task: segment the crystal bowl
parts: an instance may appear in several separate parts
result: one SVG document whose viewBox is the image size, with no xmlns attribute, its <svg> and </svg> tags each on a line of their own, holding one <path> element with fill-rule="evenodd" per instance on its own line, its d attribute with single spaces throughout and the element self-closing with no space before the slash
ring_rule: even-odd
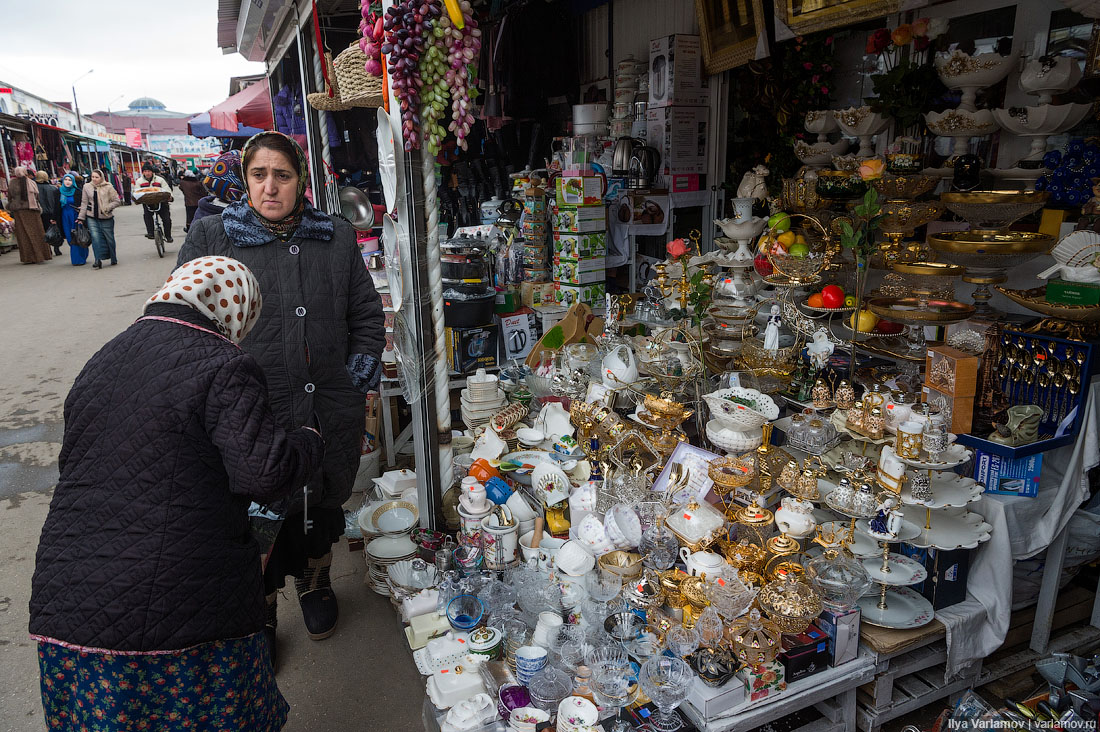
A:
<svg viewBox="0 0 1100 732">
<path fill-rule="evenodd" d="M 922 300 L 916 297 L 902 298 L 881 297 L 868 300 L 867 307 L 875 314 L 890 321 L 911 324 L 949 324 L 966 320 L 974 314 L 974 306 L 962 303 L 933 299 Z"/>
<path fill-rule="evenodd" d="M 1054 243 L 1054 237 L 1045 234 L 1026 232 L 1008 232 L 980 231 L 946 232 L 928 236 L 928 243 L 941 260 L 966 267 L 965 281 L 986 280 L 989 285 L 1005 281 L 1006 271 L 1047 252 Z"/>
<path fill-rule="evenodd" d="M 976 191 L 972 192 L 944 192 L 939 198 L 950 210 L 965 219 L 973 229 L 990 230 L 1003 230 L 1019 219 L 1041 209 L 1049 198 L 1049 192 L 1029 191 Z"/>
<path fill-rule="evenodd" d="M 939 179 L 933 176 L 921 175 L 897 175 L 883 177 L 871 182 L 872 187 L 874 187 L 881 197 L 891 201 L 906 200 L 912 200 L 933 189 L 936 185 Z"/>
<path fill-rule="evenodd" d="M 854 173 L 841 170 L 819 170 L 815 189 L 816 193 L 822 198 L 830 200 L 842 200 L 858 198 L 867 191 L 867 183 Z"/>
<path fill-rule="evenodd" d="M 882 205 L 883 218 L 880 225 L 883 232 L 888 233 L 912 234 L 915 229 L 939 218 L 943 211 L 943 204 L 935 201 L 889 200 Z"/>
</svg>

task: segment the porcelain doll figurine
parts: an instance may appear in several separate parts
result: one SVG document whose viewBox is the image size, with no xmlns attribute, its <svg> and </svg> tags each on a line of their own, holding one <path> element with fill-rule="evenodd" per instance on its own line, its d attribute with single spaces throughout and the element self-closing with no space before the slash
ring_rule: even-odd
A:
<svg viewBox="0 0 1100 732">
<path fill-rule="evenodd" d="M 877 515 L 868 522 L 868 534 L 877 539 L 884 541 L 896 541 L 900 530 L 902 517 L 897 508 L 897 500 L 892 497 L 887 497 L 881 504 Z"/>
<path fill-rule="evenodd" d="M 830 341 L 827 330 L 822 327 L 817 330 L 813 336 L 813 341 L 807 347 L 807 351 L 810 361 L 815 368 L 819 370 L 824 368 L 828 362 L 834 350 L 834 344 Z"/>
<path fill-rule="evenodd" d="M 764 344 L 764 349 L 768 351 L 777 351 L 779 348 L 779 329 L 781 324 L 780 309 L 778 305 L 772 305 L 763 340 Z"/>
</svg>

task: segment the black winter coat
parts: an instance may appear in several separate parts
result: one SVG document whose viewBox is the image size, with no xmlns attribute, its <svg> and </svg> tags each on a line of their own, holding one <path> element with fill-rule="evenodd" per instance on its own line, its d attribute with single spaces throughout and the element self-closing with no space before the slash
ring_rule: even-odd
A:
<svg viewBox="0 0 1100 732">
<path fill-rule="evenodd" d="M 266 504 L 300 487 L 321 462 L 324 442 L 309 429 L 283 430 L 270 410 L 263 375 L 252 356 L 213 332 L 213 322 L 188 306 L 165 303 L 151 305 L 146 314 L 177 318 L 195 326 L 148 320 L 137 321 L 92 357 L 78 376 L 64 404 L 65 432 L 59 461 L 60 476 L 41 535 L 30 599 L 30 633 L 93 648 L 136 651 L 179 649 L 214 640 L 241 637 L 263 630 L 264 604 L 259 547 L 251 535 L 247 510 L 251 500 Z"/>
<path fill-rule="evenodd" d="M 38 184 L 39 192 L 39 202 L 42 214 L 60 222 L 60 214 L 61 210 L 60 199 L 60 191 L 58 187 L 49 183 Z"/>
<path fill-rule="evenodd" d="M 201 256 L 227 256 L 243 262 L 257 278 L 263 297 L 262 313 L 253 329 L 240 345 L 258 361 L 267 378 L 273 411 L 285 427 L 306 424 L 316 415 L 327 445 L 322 473 L 310 482 L 309 505 L 324 508 L 339 508 L 349 498 L 359 464 L 365 419 L 365 395 L 355 388 L 347 371 L 348 354 L 365 354 L 379 359 L 385 345 L 384 316 L 380 298 L 367 271 L 350 224 L 335 219 L 331 240 L 295 236 L 286 242 L 274 241 L 258 245 L 240 245 L 227 235 L 221 215 L 194 220 L 178 257 L 178 265 Z M 301 504 L 298 499 L 287 512 L 297 511 Z"/>
</svg>

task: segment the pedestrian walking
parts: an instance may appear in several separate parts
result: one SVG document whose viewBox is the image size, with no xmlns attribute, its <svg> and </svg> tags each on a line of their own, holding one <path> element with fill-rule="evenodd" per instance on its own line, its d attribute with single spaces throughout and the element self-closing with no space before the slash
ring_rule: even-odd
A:
<svg viewBox="0 0 1100 732">
<path fill-rule="evenodd" d="M 136 182 L 136 187 L 133 194 L 136 201 L 140 203 L 143 196 L 148 193 L 157 192 L 171 192 L 169 185 L 163 177 L 157 174 L 151 163 L 146 163 L 142 169 L 142 175 Z M 170 205 L 161 203 L 158 207 L 165 235 L 165 241 L 171 243 L 173 239 L 171 233 L 171 224 Z M 153 208 L 149 206 L 144 206 L 144 219 L 147 231 L 146 239 L 154 239 L 154 227 L 153 218 L 155 214 Z"/>
<path fill-rule="evenodd" d="M 245 194 L 245 188 L 240 170 L 240 151 L 232 150 L 219 155 L 202 181 L 203 186 L 210 194 L 200 199 L 196 213 L 191 224 L 207 216 L 220 216 L 228 205 L 241 199 Z"/>
<path fill-rule="evenodd" d="M 189 230 L 201 199 L 205 194 L 205 190 L 198 178 L 197 172 L 193 169 L 188 169 L 184 174 L 180 184 L 180 188 L 184 195 L 184 199 L 186 215 L 185 232 Z"/>
<path fill-rule="evenodd" d="M 316 210 L 305 198 L 308 171 L 305 155 L 297 143 L 282 133 L 266 132 L 250 138 L 241 155 L 247 196 L 227 206 L 220 217 L 208 216 L 194 222 L 179 255 L 180 262 L 207 255 L 237 258 L 256 272 L 263 292 L 278 293 L 278 301 L 264 309 L 252 334 L 241 345 L 257 359 L 267 378 L 274 412 L 284 427 L 300 424 L 316 413 L 327 444 L 322 469 L 310 478 L 305 493 L 297 491 L 275 540 L 264 575 L 264 590 L 267 596 L 266 625 L 274 663 L 278 592 L 289 575 L 294 577 L 297 596 L 308 635 L 318 641 L 335 633 L 339 607 L 331 586 L 332 546 L 344 532 L 343 504 L 349 497 L 360 460 L 365 412 L 365 393 L 378 384 L 385 333 L 381 300 L 362 261 L 352 226 Z M 302 509 L 307 505 L 311 525 L 307 530 Z"/>
<path fill-rule="evenodd" d="M 131 206 L 133 202 L 132 197 L 132 182 L 130 176 L 127 171 L 123 169 L 120 176 L 122 181 L 123 197 L 124 205 Z"/>
<path fill-rule="evenodd" d="M 325 443 L 312 427 L 282 428 L 273 413 L 260 366 L 238 344 L 256 324 L 263 303 L 257 281 L 247 268 L 231 259 L 210 257 L 187 262 L 145 303 L 144 314 L 88 361 L 65 400 L 60 476 L 40 538 L 30 600 L 30 633 L 38 645 L 42 699 L 47 729 L 105 728 L 177 732 L 197 728 L 275 732 L 284 726 L 289 706 L 278 690 L 266 649 L 260 549 L 250 532 L 249 503 L 271 504 L 299 487 L 320 467 Z M 224 299 L 231 285 L 236 298 Z"/>
<path fill-rule="evenodd" d="M 60 228 L 60 217 L 61 213 L 60 194 L 57 186 L 52 184 L 47 173 L 41 170 L 36 172 L 36 181 L 39 191 L 39 200 L 44 231 L 48 231 L 51 225 L 56 225 Z M 52 244 L 54 256 L 61 256 L 60 241 Z"/>
<path fill-rule="evenodd" d="M 61 207 L 60 225 L 66 241 L 70 247 L 70 259 L 73 266 L 81 266 L 87 263 L 88 247 L 82 246 L 74 242 L 74 235 L 79 208 L 80 190 L 76 183 L 75 176 L 72 172 L 65 174 L 62 179 L 62 184 L 59 188 L 59 199 Z"/>
<path fill-rule="evenodd" d="M 114 211 L 121 203 L 116 190 L 108 183 L 102 169 L 92 170 L 90 182 L 84 186 L 82 205 L 78 214 L 78 221 L 86 223 L 92 238 L 92 244 L 95 256 L 94 269 L 102 269 L 102 261 L 109 258 L 112 266 L 117 264 L 117 247 L 114 232 Z"/>
<path fill-rule="evenodd" d="M 45 239 L 45 234 L 42 224 L 38 187 L 34 179 L 29 176 L 27 168 L 21 165 L 12 171 L 13 177 L 9 185 L 9 204 L 8 209 L 14 219 L 15 236 L 20 253 L 20 261 L 24 264 L 37 264 L 53 259 Z"/>
</svg>

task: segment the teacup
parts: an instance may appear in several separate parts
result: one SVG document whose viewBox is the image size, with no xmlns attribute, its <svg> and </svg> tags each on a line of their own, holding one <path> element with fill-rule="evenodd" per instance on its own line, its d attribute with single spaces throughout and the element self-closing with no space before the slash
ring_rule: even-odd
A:
<svg viewBox="0 0 1100 732">
<path fill-rule="evenodd" d="M 520 648 L 516 651 L 516 661 L 517 677 L 521 684 L 526 686 L 532 677 L 546 666 L 548 657 L 547 649 L 539 646 L 528 645 Z"/>
<path fill-rule="evenodd" d="M 505 503 L 511 511 L 514 518 L 521 523 L 534 520 L 538 515 L 534 509 L 520 492 L 514 491 L 507 499 Z"/>
<path fill-rule="evenodd" d="M 557 569 L 566 574 L 576 577 L 581 576 L 590 571 L 595 564 L 595 557 L 587 551 L 577 541 L 567 541 L 558 548 L 554 558 L 554 562 Z"/>
</svg>

